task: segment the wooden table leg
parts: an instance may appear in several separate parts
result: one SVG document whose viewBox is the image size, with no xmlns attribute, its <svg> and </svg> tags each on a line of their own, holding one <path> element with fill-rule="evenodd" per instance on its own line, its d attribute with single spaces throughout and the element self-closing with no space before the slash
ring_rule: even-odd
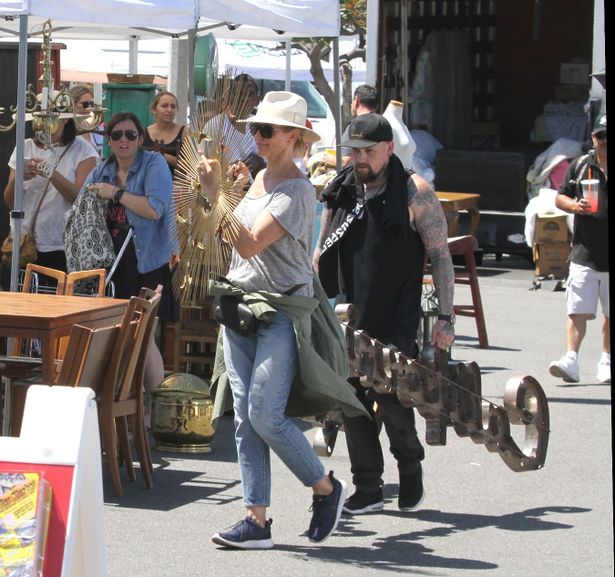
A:
<svg viewBox="0 0 615 577">
<path fill-rule="evenodd" d="M 480 218 L 480 212 L 477 207 L 467 208 L 469 219 L 469 227 L 468 234 L 474 236 L 475 236 L 478 229 Z"/>
<path fill-rule="evenodd" d="M 42 374 L 43 382 L 47 384 L 52 384 L 55 380 L 55 345 L 54 347 L 55 340 L 50 333 L 40 336 L 42 363 Z"/>
<path fill-rule="evenodd" d="M 445 213 L 447 218 L 448 230 L 448 237 L 453 237 L 457 236 L 457 233 L 459 221 L 459 214 L 457 210 L 453 212 L 449 212 Z"/>
</svg>

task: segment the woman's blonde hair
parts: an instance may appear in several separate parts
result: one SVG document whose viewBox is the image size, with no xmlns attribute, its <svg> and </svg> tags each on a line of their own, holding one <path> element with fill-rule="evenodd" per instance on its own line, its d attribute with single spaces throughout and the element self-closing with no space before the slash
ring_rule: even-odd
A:
<svg viewBox="0 0 615 577">
<path fill-rule="evenodd" d="M 72 86 L 69 90 L 69 94 L 74 102 L 75 102 L 85 94 L 94 94 L 93 89 L 90 85 L 84 84 L 77 84 Z"/>
<path fill-rule="evenodd" d="M 293 150 L 293 154 L 294 156 L 298 154 L 302 157 L 305 153 L 306 147 L 303 136 L 303 131 L 299 129 L 295 129 L 297 132 L 297 137 L 294 143 Z"/>
</svg>

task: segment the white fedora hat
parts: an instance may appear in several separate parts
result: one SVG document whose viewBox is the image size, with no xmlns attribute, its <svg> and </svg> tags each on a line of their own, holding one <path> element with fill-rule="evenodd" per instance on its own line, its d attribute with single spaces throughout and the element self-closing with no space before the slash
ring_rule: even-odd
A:
<svg viewBox="0 0 615 577">
<path fill-rule="evenodd" d="M 303 138 L 306 143 L 312 143 L 320 140 L 320 136 L 315 132 L 306 126 L 307 118 L 307 104 L 304 98 L 291 92 L 283 91 L 271 91 L 266 93 L 253 116 L 244 120 L 236 120 L 240 122 L 271 124 L 281 126 L 286 126 L 300 129 L 303 133 Z"/>
</svg>

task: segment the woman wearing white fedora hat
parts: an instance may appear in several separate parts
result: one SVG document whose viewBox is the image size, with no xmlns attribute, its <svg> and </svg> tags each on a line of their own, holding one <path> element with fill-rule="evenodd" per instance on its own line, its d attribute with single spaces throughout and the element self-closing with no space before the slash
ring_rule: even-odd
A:
<svg viewBox="0 0 615 577">
<path fill-rule="evenodd" d="M 271 523 L 266 514 L 271 492 L 270 449 L 274 451 L 301 482 L 313 490 L 312 517 L 308 531 L 309 540 L 323 542 L 337 527 L 346 491 L 345 483 L 328 474 L 296 423 L 285 414 L 293 381 L 298 369 L 298 346 L 291 313 L 278 307 L 271 323 L 259 325 L 256 335 L 247 335 L 226 326 L 222 327 L 224 359 L 233 397 L 236 430 L 235 434 L 242 481 L 243 501 L 248 515 L 233 527 L 212 536 L 213 541 L 222 546 L 241 549 L 267 549 L 272 547 Z M 319 135 L 306 127 L 307 104 L 302 97 L 289 92 L 275 91 L 265 95 L 254 116 L 246 120 L 255 139 L 259 155 L 266 159 L 268 166 L 257 174 L 247 193 L 234 212 L 242 226 L 234 240 L 228 280 L 247 293 L 274 293 L 277 300 L 314 296 L 310 256 L 316 197 L 314 187 L 296 165 L 292 157 L 309 143 L 319 140 Z M 213 205 L 217 199 L 221 177 L 220 162 L 202 157 L 198 167 L 202 190 Z"/>
</svg>

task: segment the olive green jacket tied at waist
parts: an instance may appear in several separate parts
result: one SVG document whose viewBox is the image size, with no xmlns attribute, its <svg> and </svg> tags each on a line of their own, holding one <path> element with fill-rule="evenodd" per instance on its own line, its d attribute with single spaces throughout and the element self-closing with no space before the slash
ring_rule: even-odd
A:
<svg viewBox="0 0 615 577">
<path fill-rule="evenodd" d="M 314 297 L 286 295 L 264 291 L 246 293 L 238 286 L 219 280 L 209 280 L 209 294 L 214 295 L 233 295 L 242 299 L 251 309 L 257 318 L 266 322 L 278 311 L 284 313 L 292 321 L 297 341 L 298 361 L 298 371 L 292 385 L 285 413 L 291 417 L 313 417 L 323 415 L 332 410 L 339 409 L 349 416 L 368 415 L 348 382 L 348 362 L 344 336 L 339 322 L 318 280 L 314 277 Z M 217 419 L 232 408 L 232 398 L 222 350 L 222 332 L 220 330 L 210 388 L 214 406 L 212 419 L 215 425 Z"/>
</svg>

